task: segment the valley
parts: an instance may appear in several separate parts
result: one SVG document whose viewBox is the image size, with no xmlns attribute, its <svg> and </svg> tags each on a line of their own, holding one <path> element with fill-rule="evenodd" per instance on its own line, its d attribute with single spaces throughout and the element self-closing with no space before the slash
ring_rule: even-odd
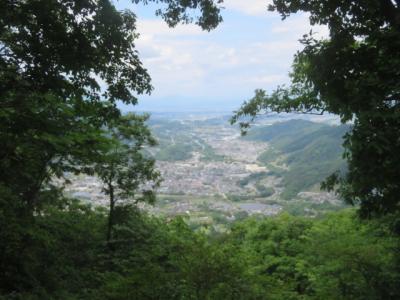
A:
<svg viewBox="0 0 400 300">
<path fill-rule="evenodd" d="M 139 203 L 140 208 L 152 214 L 169 218 L 178 215 L 184 215 L 193 228 L 212 225 L 212 229 L 222 231 L 231 223 L 251 215 L 266 216 L 276 215 L 283 211 L 297 215 L 317 216 L 327 211 L 341 209 L 343 205 L 334 194 L 319 190 L 319 183 L 339 165 L 333 163 L 338 159 L 340 152 L 325 156 L 322 152 L 322 157 L 327 168 L 315 169 L 311 163 L 305 161 L 300 166 L 301 175 L 292 174 L 299 171 L 299 165 L 287 160 L 291 155 L 282 151 L 282 142 L 286 140 L 292 146 L 305 136 L 321 131 L 325 135 L 339 126 L 333 126 L 317 122 L 268 118 L 242 138 L 238 128 L 230 125 L 225 116 L 204 116 L 200 118 L 180 116 L 174 119 L 157 116 L 150 119 L 149 124 L 160 145 L 145 150 L 146 154 L 155 158 L 157 169 L 162 173 L 163 181 L 157 192 L 158 196 L 155 205 Z M 107 205 L 109 199 L 103 194 L 101 183 L 93 176 L 81 175 L 77 177 L 70 176 L 71 183 L 65 187 L 66 194 L 96 205 Z M 264 133 L 269 130 L 278 134 L 278 141 L 258 136 L 258 132 Z M 302 145 L 300 150 L 305 149 L 315 141 L 311 138 L 306 145 Z M 307 154 L 300 154 L 299 160 L 307 160 Z M 340 146 L 340 135 L 332 142 Z M 297 176 L 296 180 L 290 179 L 290 185 L 285 182 L 293 176 Z M 296 131 L 302 130 L 303 135 Z M 315 155 L 310 159 L 315 160 Z"/>
</svg>

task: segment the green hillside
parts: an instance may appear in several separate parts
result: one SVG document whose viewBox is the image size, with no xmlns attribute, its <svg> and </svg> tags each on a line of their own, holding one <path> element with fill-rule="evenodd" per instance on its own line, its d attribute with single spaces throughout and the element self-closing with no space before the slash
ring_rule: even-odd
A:
<svg viewBox="0 0 400 300">
<path fill-rule="evenodd" d="M 341 144 L 343 135 L 349 130 L 349 126 L 332 126 L 324 124 L 301 120 L 292 120 L 287 122 L 277 123 L 270 126 L 261 126 L 252 129 L 245 138 L 256 141 L 262 141 L 270 143 L 271 147 L 259 156 L 259 161 L 263 163 L 271 169 L 278 175 L 283 177 L 283 182 L 285 189 L 282 195 L 286 200 L 295 197 L 299 191 L 308 189 L 319 183 L 332 173 L 336 171 L 344 171 L 346 167 L 342 157 L 343 149 Z"/>
</svg>

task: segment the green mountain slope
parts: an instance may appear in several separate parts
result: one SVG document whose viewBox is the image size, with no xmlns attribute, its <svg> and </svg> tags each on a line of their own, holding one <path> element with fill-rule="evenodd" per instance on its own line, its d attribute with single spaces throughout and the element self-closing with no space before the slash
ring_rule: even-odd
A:
<svg viewBox="0 0 400 300">
<path fill-rule="evenodd" d="M 349 130 L 349 126 L 344 125 L 338 126 L 332 126 L 324 124 L 301 120 L 292 120 L 287 122 L 277 123 L 270 126 L 261 126 L 252 129 L 245 138 L 257 141 L 266 141 L 272 146 L 259 156 L 259 160 L 270 168 L 277 174 L 283 177 L 283 182 L 285 189 L 282 196 L 287 199 L 293 198 L 299 192 L 310 188 L 324 180 L 327 176 L 336 171 L 344 171 L 346 167 L 342 157 L 343 149 L 341 144 L 343 135 Z"/>
</svg>

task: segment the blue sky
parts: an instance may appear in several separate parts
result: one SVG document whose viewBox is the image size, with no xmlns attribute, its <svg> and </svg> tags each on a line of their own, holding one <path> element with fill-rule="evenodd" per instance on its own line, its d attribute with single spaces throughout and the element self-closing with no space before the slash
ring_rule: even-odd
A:
<svg viewBox="0 0 400 300">
<path fill-rule="evenodd" d="M 288 83 L 288 76 L 294 53 L 302 47 L 298 40 L 311 29 L 306 15 L 294 15 L 282 22 L 278 14 L 267 10 L 269 0 L 224 0 L 222 15 L 224 20 L 217 29 L 206 33 L 194 24 L 183 25 L 170 29 L 161 18 L 155 16 L 155 6 L 138 6 L 127 0 L 120 0 L 115 2 L 119 9 L 129 8 L 137 14 L 139 38 L 136 43 L 142 62 L 151 75 L 154 89 L 151 96 L 141 96 L 139 103 L 133 110 L 157 111 L 231 111 L 238 108 L 243 101 L 249 99 L 257 88 L 271 90 L 278 85 Z M 326 28 L 312 28 L 321 36 L 327 36 Z M 125 106 L 123 110 L 132 110 Z"/>
</svg>

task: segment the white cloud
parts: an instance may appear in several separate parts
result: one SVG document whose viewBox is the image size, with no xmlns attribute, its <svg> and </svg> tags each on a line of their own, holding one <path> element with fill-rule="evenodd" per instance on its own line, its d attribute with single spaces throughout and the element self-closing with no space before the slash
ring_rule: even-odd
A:
<svg viewBox="0 0 400 300">
<path fill-rule="evenodd" d="M 294 38 L 299 38 L 303 35 L 310 32 L 311 29 L 316 38 L 325 38 L 329 36 L 329 31 L 327 26 L 311 26 L 309 23 L 308 16 L 305 14 L 301 14 L 297 15 L 293 15 L 281 22 L 275 23 L 270 32 L 277 34 L 290 35 Z"/>
<path fill-rule="evenodd" d="M 158 97 L 191 96 L 222 97 L 229 95 L 239 97 L 246 93 L 252 93 L 255 88 L 271 88 L 287 81 L 287 70 L 290 66 L 292 56 L 298 43 L 294 42 L 255 43 L 239 47 L 233 47 L 218 43 L 212 43 L 205 41 L 176 40 L 162 43 L 157 38 L 140 45 L 139 52 L 147 52 L 152 51 L 158 55 L 143 59 L 145 67 L 149 69 L 155 88 L 153 96 Z"/>
<path fill-rule="evenodd" d="M 237 97 L 246 92 L 251 94 L 255 88 L 273 87 L 286 81 L 287 77 L 287 71 L 291 63 L 291 58 L 300 45 L 296 40 L 279 40 L 267 42 L 255 42 L 247 44 L 241 43 L 229 44 L 216 40 L 200 39 L 191 35 L 167 37 L 163 35 L 149 34 L 142 36 L 137 43 L 138 48 L 144 64 L 152 77 L 155 88 L 154 97 L 193 96 L 221 97 L 228 95 L 237 95 Z"/>
<path fill-rule="evenodd" d="M 252 0 L 248 1 L 242 0 L 224 0 L 224 7 L 227 9 L 235 10 L 248 15 L 265 15 L 268 10 L 268 5 L 272 3 L 272 0 Z"/>
<path fill-rule="evenodd" d="M 281 84 L 288 83 L 288 74 L 295 52 L 303 47 L 297 40 L 311 28 L 306 15 L 292 16 L 283 22 L 277 17 L 270 17 L 247 24 L 246 20 L 252 17 L 245 17 L 240 22 L 224 23 L 217 30 L 207 34 L 195 25 L 180 25 L 175 28 L 169 28 L 162 20 L 146 19 L 138 22 L 139 39 L 135 43 L 145 67 L 149 70 L 155 90 L 152 95 L 152 99 L 176 99 L 180 98 L 197 99 L 201 98 L 208 99 L 244 99 L 251 96 L 255 88 L 263 88 L 270 90 Z M 246 6 L 245 1 L 225 0 L 236 9 L 244 8 L 248 14 L 259 14 L 266 9 L 267 0 L 255 0 Z"/>
<path fill-rule="evenodd" d="M 282 83 L 283 82 L 287 79 L 287 76 L 282 75 L 278 74 L 266 75 L 261 74 L 259 75 L 246 78 L 246 80 L 248 83 L 257 85 L 261 87 L 266 85 L 275 84 L 277 85 Z"/>
<path fill-rule="evenodd" d="M 159 19 L 139 19 L 137 22 L 138 31 L 142 37 L 155 36 L 155 35 L 164 37 L 179 36 L 192 36 L 206 34 L 206 32 L 202 31 L 200 27 L 193 24 L 178 24 L 175 28 L 170 28 L 163 20 Z"/>
</svg>

